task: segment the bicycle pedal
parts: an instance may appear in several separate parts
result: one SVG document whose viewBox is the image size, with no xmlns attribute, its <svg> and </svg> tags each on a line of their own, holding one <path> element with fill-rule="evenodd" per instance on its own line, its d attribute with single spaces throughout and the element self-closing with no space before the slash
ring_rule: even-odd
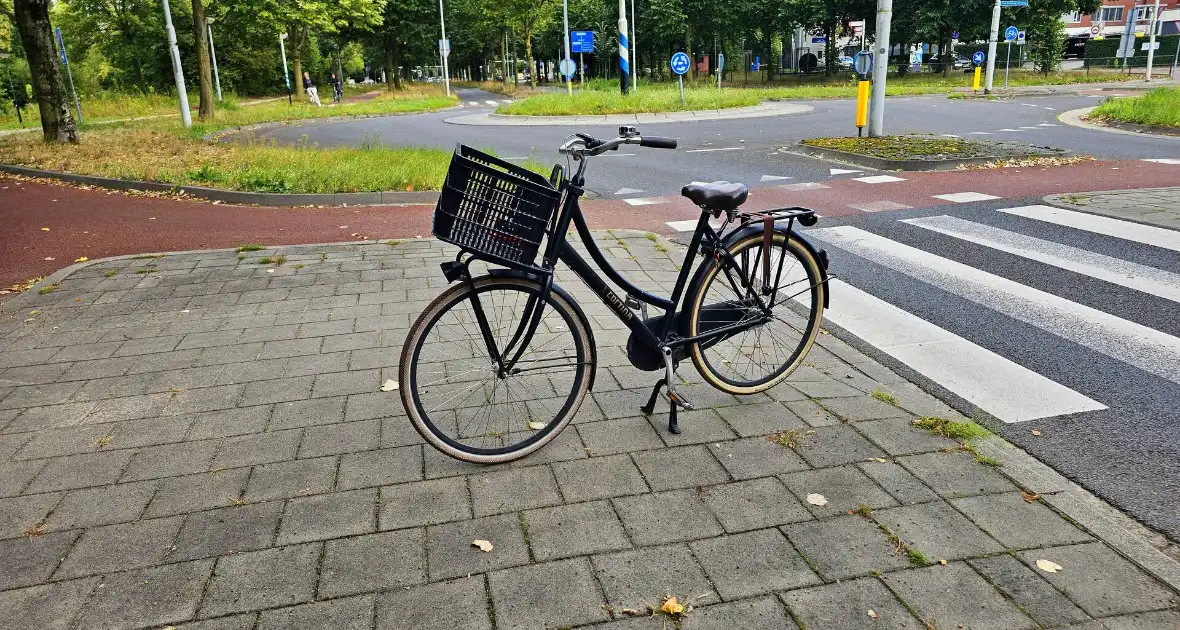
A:
<svg viewBox="0 0 1180 630">
<path fill-rule="evenodd" d="M 677 393 L 669 393 L 668 398 L 671 403 L 676 406 L 689 411 L 694 410 L 694 405 L 681 394 Z"/>
</svg>

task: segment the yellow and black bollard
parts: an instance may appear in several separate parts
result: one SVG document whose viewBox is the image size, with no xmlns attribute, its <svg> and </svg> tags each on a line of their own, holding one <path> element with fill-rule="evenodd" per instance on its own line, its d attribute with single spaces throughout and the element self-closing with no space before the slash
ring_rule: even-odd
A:
<svg viewBox="0 0 1180 630">
<path fill-rule="evenodd" d="M 867 125 L 868 113 L 868 108 L 871 82 L 862 78 L 858 81 L 857 90 L 856 115 L 856 125 L 858 128 L 858 137 L 863 136 L 863 128 Z"/>
</svg>

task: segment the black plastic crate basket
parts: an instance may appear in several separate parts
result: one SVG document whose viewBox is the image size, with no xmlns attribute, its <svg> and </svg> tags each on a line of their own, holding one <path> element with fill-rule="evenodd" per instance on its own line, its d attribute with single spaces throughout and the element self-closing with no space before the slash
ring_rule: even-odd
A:
<svg viewBox="0 0 1180 630">
<path fill-rule="evenodd" d="M 517 264 L 532 265 L 560 198 L 560 193 L 542 176 L 463 145 L 458 145 L 452 158 L 433 218 L 432 233 L 439 239 L 498 261 Z"/>
</svg>

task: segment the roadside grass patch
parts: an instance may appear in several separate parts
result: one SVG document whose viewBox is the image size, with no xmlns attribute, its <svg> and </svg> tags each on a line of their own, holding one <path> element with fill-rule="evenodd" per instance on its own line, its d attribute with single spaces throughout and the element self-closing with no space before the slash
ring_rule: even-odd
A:
<svg viewBox="0 0 1180 630">
<path fill-rule="evenodd" d="M 262 265 L 268 265 L 273 264 L 276 266 L 280 266 L 287 262 L 286 256 L 280 255 L 278 256 L 268 256 L 260 257 L 257 262 Z"/>
<path fill-rule="evenodd" d="M 118 268 L 112 268 L 104 272 L 104 277 L 108 278 L 112 278 L 118 275 L 120 271 Z"/>
<path fill-rule="evenodd" d="M 804 145 L 836 150 L 874 157 L 893 160 L 924 159 L 961 159 L 991 156 L 995 152 L 990 145 L 974 141 L 938 136 L 929 137 L 919 136 L 884 136 L 864 138 L 849 137 L 845 138 L 812 138 L 801 141 Z"/>
<path fill-rule="evenodd" d="M 164 254 L 142 254 L 131 257 L 132 260 L 155 260 L 164 258 L 168 255 Z"/>
<path fill-rule="evenodd" d="M 59 289 L 59 284 L 53 283 L 40 288 L 38 294 L 43 295 L 49 294 L 55 292 Z"/>
<path fill-rule="evenodd" d="M 1091 112 L 1090 117 L 1101 121 L 1105 120 L 1160 127 L 1180 128 L 1180 87 L 1160 87 L 1148 91 L 1141 96 L 1109 99 L 1098 106 Z"/>
<path fill-rule="evenodd" d="M 929 566 L 930 562 L 926 556 L 922 552 L 915 549 L 907 549 L 906 554 L 907 560 L 913 565 L 920 567 Z"/>
<path fill-rule="evenodd" d="M 893 394 L 878 388 L 870 394 L 872 397 L 880 401 L 896 407 L 899 406 L 899 401 Z"/>
<path fill-rule="evenodd" d="M 156 271 L 156 268 L 152 267 L 144 267 L 136 270 L 135 273 L 141 275 L 145 275 Z"/>
<path fill-rule="evenodd" d="M 1002 462 L 995 458 L 977 453 L 973 453 L 976 461 L 981 464 L 992 467 L 1002 467 Z"/>
<path fill-rule="evenodd" d="M 787 448 L 795 449 L 803 445 L 808 438 L 816 432 L 813 430 L 788 429 L 789 430 L 772 435 L 768 437 L 770 441 Z"/>
<path fill-rule="evenodd" d="M 992 435 L 989 431 L 971 420 L 959 421 L 953 421 L 939 417 L 929 416 L 916 419 L 911 423 L 915 426 L 929 431 L 935 435 L 941 436 L 960 441 L 968 441 L 978 439 L 984 439 Z"/>
<path fill-rule="evenodd" d="M 242 253 L 258 251 L 265 249 L 265 246 L 260 244 L 245 244 L 236 248 L 237 253 Z"/>
</svg>

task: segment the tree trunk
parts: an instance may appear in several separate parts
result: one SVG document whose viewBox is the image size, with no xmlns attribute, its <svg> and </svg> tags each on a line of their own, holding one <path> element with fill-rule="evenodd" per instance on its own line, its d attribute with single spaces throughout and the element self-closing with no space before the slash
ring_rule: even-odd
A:
<svg viewBox="0 0 1180 630">
<path fill-rule="evenodd" d="M 526 48 L 526 56 L 528 67 L 530 70 L 529 77 L 530 87 L 535 88 L 537 84 L 536 69 L 533 57 L 532 40 L 532 30 L 531 25 L 525 29 L 524 33 Z"/>
<path fill-rule="evenodd" d="M 293 79 L 295 87 L 295 94 L 302 98 L 305 93 L 302 76 L 301 52 L 305 43 L 306 31 L 301 25 L 296 24 L 288 25 L 288 41 L 290 45 L 291 65 L 293 72 Z"/>
<path fill-rule="evenodd" d="M 14 17 L 30 69 L 31 78 L 39 109 L 45 142 L 78 142 L 77 127 L 70 109 L 70 105 L 64 84 L 57 54 L 54 49 L 53 39 L 48 12 L 50 0 L 14 0 Z"/>
<path fill-rule="evenodd" d="M 503 75 L 502 80 L 503 87 L 507 90 L 508 78 L 508 67 L 507 44 L 507 31 L 505 30 L 502 35 L 501 42 L 502 71 Z"/>
<path fill-rule="evenodd" d="M 195 37 L 197 49 L 198 65 L 199 99 L 199 120 L 206 121 L 212 119 L 214 111 L 214 96 L 212 70 L 208 42 L 208 32 L 202 0 L 192 0 L 192 7 Z"/>
<path fill-rule="evenodd" d="M 394 47 L 396 43 L 394 35 L 387 32 L 383 38 L 383 43 L 386 71 L 386 87 L 389 92 L 395 89 L 396 73 L 394 62 Z"/>
<path fill-rule="evenodd" d="M 399 68 L 401 59 L 400 52 L 400 42 L 395 39 L 393 43 L 390 61 L 392 69 L 389 71 L 393 74 L 394 88 L 401 91 L 404 87 L 402 83 L 401 74 Z"/>
<path fill-rule="evenodd" d="M 943 34 L 943 39 L 941 43 L 941 48 L 940 55 L 942 63 L 942 74 L 944 78 L 949 78 L 954 60 L 953 52 L 951 44 L 951 33 L 948 32 Z"/>
</svg>

